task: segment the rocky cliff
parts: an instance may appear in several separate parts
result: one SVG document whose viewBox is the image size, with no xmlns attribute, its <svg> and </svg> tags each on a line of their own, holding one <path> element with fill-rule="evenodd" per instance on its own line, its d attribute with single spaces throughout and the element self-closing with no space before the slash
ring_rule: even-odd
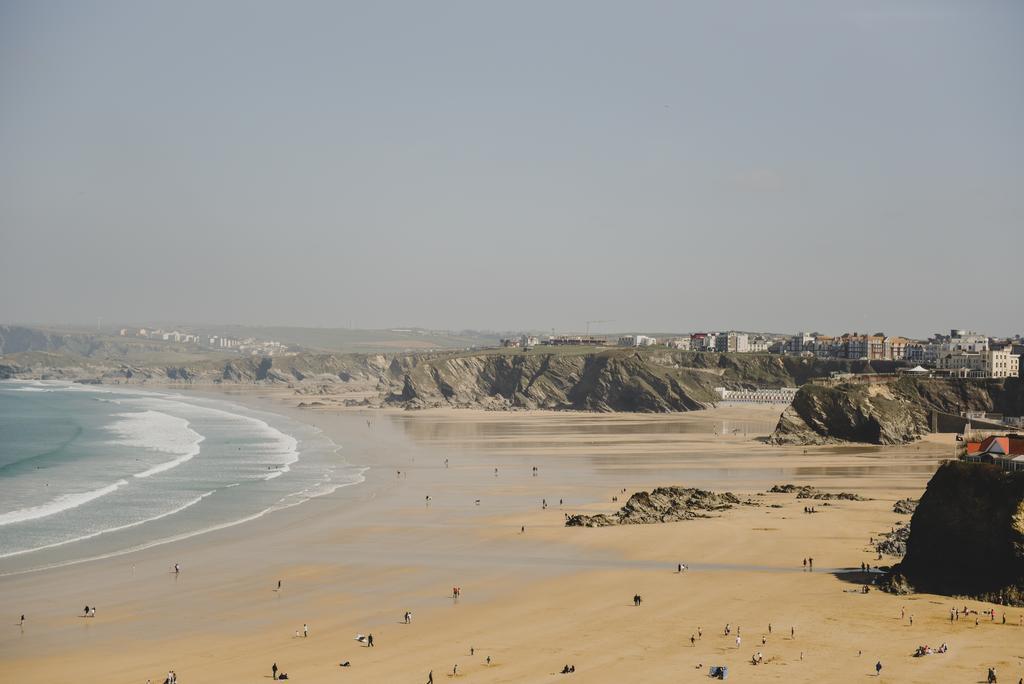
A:
<svg viewBox="0 0 1024 684">
<path fill-rule="evenodd" d="M 917 591 L 953 595 L 964 595 L 1024 605 L 1024 472 L 1008 473 L 992 465 L 950 462 L 941 466 L 932 478 L 912 517 L 905 558 L 893 570 L 893 586 L 910 586 Z"/>
<path fill-rule="evenodd" d="M 810 359 L 753 354 L 726 354 L 609 348 L 598 353 L 568 349 L 502 350 L 386 355 L 301 353 L 271 357 L 185 358 L 169 363 L 144 362 L 115 353 L 80 355 L 67 352 L 67 341 L 51 344 L 65 352 L 29 351 L 11 354 L 0 359 L 0 378 L 64 379 L 100 383 L 269 384 L 287 385 L 306 395 L 340 395 L 360 391 L 359 401 L 371 405 L 385 404 L 413 408 L 435 406 L 562 409 L 596 411 L 668 412 L 697 410 L 717 401 L 715 386 L 732 389 L 792 386 L 835 371 L 891 371 L 890 364 Z M 46 345 L 48 338 L 14 344 L 13 348 Z"/>
<path fill-rule="evenodd" d="M 823 444 L 847 442 L 862 442 L 874 444 L 899 444 L 913 441 L 930 432 L 932 411 L 958 416 L 962 411 L 998 412 L 1013 415 L 1024 414 L 1024 386 L 1018 378 L 999 380 L 933 379 L 902 378 L 896 381 L 885 383 L 844 383 L 833 385 L 810 383 L 801 387 L 790 406 L 783 413 L 771 439 L 775 444 Z"/>
<path fill-rule="evenodd" d="M 393 360 L 389 369 L 392 380 L 400 384 L 401 389 L 388 395 L 387 401 L 408 406 L 436 406 L 441 405 L 507 407 L 609 411 L 663 412 L 696 410 L 713 401 L 714 397 L 706 379 L 653 363 L 641 355 L 610 352 L 598 354 L 490 354 L 454 357 L 427 358 L 407 357 Z"/>
</svg>

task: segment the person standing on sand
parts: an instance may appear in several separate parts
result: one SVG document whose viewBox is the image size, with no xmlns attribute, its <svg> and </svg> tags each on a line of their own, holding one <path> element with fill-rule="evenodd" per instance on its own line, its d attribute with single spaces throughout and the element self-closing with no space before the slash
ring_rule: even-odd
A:
<svg viewBox="0 0 1024 684">
<path fill-rule="evenodd" d="M 276 662 L 274 662 L 271 669 L 272 669 L 272 678 L 273 680 L 277 680 L 277 676 L 278 668 L 276 664 Z"/>
<path fill-rule="evenodd" d="M 808 569 L 811 571 L 813 571 L 813 558 L 808 558 Z"/>
<path fill-rule="evenodd" d="M 803 560 L 803 566 L 806 571 L 807 564 L 807 560 L 805 557 Z"/>
<path fill-rule="evenodd" d="M 699 625 L 697 631 L 698 639 L 701 639 L 702 637 L 702 627 L 700 626 Z"/>
<path fill-rule="evenodd" d="M 791 627 L 791 639 L 795 639 L 795 627 Z"/>
<path fill-rule="evenodd" d="M 692 633 L 690 639 L 691 647 L 695 647 L 695 642 L 696 640 L 694 635 Z"/>
<path fill-rule="evenodd" d="M 23 613 L 20 617 L 20 621 L 19 626 L 23 626 L 23 625 L 25 621 L 25 616 Z"/>
<path fill-rule="evenodd" d="M 430 672 L 429 670 L 427 684 L 433 684 L 433 680 L 432 669 Z"/>
<path fill-rule="evenodd" d="M 372 634 L 368 634 L 367 639 L 367 647 L 374 647 L 374 641 L 373 636 Z"/>
<path fill-rule="evenodd" d="M 279 579 L 277 582 L 277 590 L 280 591 L 282 586 L 282 581 Z"/>
<path fill-rule="evenodd" d="M 875 667 L 876 672 L 876 676 L 880 676 L 880 673 L 882 669 L 882 665 L 880 661 L 877 661 Z"/>
<path fill-rule="evenodd" d="M 454 664 L 452 674 L 453 677 L 457 676 L 457 670 L 458 666 L 457 664 L 458 663 Z"/>
<path fill-rule="evenodd" d="M 740 648 L 741 644 L 741 636 L 737 634 L 736 639 L 735 637 L 736 649 Z"/>
<path fill-rule="evenodd" d="M 303 634 L 304 638 L 308 638 L 309 628 L 308 629 L 308 624 L 304 623 L 303 628 Z"/>
</svg>

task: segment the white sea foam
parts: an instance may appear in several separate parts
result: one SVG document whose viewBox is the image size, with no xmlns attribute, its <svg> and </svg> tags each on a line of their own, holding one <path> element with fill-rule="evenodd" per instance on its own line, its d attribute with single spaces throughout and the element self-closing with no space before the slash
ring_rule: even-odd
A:
<svg viewBox="0 0 1024 684">
<path fill-rule="evenodd" d="M 205 438 L 197 432 L 191 429 L 187 420 L 158 411 L 146 410 L 147 411 L 114 414 L 119 420 L 107 426 L 107 430 L 118 436 L 113 445 L 145 449 L 175 455 L 172 459 L 159 463 L 141 472 L 133 474 L 137 478 L 145 478 L 174 468 L 190 460 L 200 453 L 200 444 Z"/>
<path fill-rule="evenodd" d="M 281 503 L 264 509 L 254 514 L 235 520 L 188 532 L 156 540 L 149 541 L 132 547 L 90 557 L 73 559 L 7 573 L 0 573 L 0 577 L 12 576 L 49 569 L 120 556 L 158 546 L 187 539 L 204 534 L 228 528 L 262 518 L 269 513 L 294 507 L 317 497 L 328 495 L 341 488 L 359 484 L 365 481 L 365 472 L 368 468 L 362 467 L 355 475 L 352 481 L 333 483 L 317 491 L 306 495 L 291 503 Z M 27 550 L 23 552 L 14 552 L 3 557 L 31 552 Z M 70 543 L 78 539 L 58 544 Z"/>
<path fill-rule="evenodd" d="M 181 512 L 195 505 L 215 493 L 215 489 L 201 495 L 174 509 L 149 518 L 102 530 L 70 539 L 30 549 L 21 550 L 5 554 L 0 554 L 0 558 L 15 556 L 40 550 L 53 548 L 76 542 L 87 540 L 109 533 L 127 529 L 155 521 Z"/>
<path fill-rule="evenodd" d="M 124 388 L 98 390 L 90 386 L 72 386 L 47 383 L 36 390 L 93 392 L 117 395 L 117 399 L 98 399 L 122 404 L 126 412 L 114 415 L 115 423 L 106 427 L 113 447 L 150 451 L 147 461 L 158 460 L 151 454 L 169 454 L 171 458 L 133 475 L 137 478 L 147 478 L 185 463 L 199 454 L 199 446 L 206 438 L 198 429 L 212 438 L 202 450 L 210 449 L 211 459 L 202 458 L 204 469 L 208 459 L 219 471 L 221 460 L 212 456 L 220 453 L 221 434 L 244 435 L 242 443 L 228 441 L 240 446 L 226 463 L 235 478 L 220 486 L 227 489 L 252 480 L 262 481 L 281 478 L 268 493 L 286 491 L 294 477 L 293 491 L 268 506 L 266 500 L 260 503 L 261 485 L 254 482 L 252 500 L 260 508 L 236 511 L 236 518 L 221 522 L 207 521 L 207 526 L 155 539 L 91 558 L 109 557 L 226 528 L 262 517 L 268 513 L 297 505 L 309 500 L 364 481 L 364 468 L 346 469 L 339 482 L 332 477 L 333 467 L 321 470 L 311 483 L 304 459 L 307 444 L 275 427 L 260 417 L 271 417 L 228 402 Z M 50 515 L 63 509 L 81 505 L 133 482 L 132 477 L 125 473 L 127 479 L 93 492 L 62 496 L 47 504 L 0 515 L 0 525 Z M 13 550 L 0 556 L 4 558 L 62 546 L 138 526 L 181 513 L 211 495 L 212 490 L 175 508 L 141 520 L 133 521 L 103 529 L 81 530 L 84 534 L 27 549 Z M 133 484 L 128 494 L 145 497 L 146 487 L 160 486 L 165 478 L 156 477 Z M 55 563 L 60 566 L 81 562 L 90 558 L 79 558 Z M 232 508 L 241 501 L 236 498 L 224 501 Z M 288 478 L 282 477 L 294 469 L 296 473 Z M 190 524 L 196 516 L 189 516 Z"/>
<path fill-rule="evenodd" d="M 74 508 L 114 492 L 118 489 L 129 484 L 127 480 L 122 479 L 114 483 L 91 491 L 76 493 L 64 494 L 44 504 L 20 509 L 0 514 L 0 526 L 41 518 L 56 514 L 69 509 Z"/>
</svg>

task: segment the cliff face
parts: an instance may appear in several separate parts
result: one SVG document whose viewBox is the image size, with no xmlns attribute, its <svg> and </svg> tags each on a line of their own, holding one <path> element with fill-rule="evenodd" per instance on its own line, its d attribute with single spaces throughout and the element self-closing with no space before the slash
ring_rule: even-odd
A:
<svg viewBox="0 0 1024 684">
<path fill-rule="evenodd" d="M 931 430 L 931 411 L 956 415 L 964 411 L 1002 412 L 1011 415 L 1020 415 L 1024 408 L 1024 387 L 1019 379 L 993 380 L 931 379 L 903 378 L 891 383 L 846 383 L 833 386 L 810 384 L 801 387 L 790 406 L 783 413 L 771 439 L 775 444 L 822 444 L 848 442 L 863 442 L 875 444 L 900 444 L 919 439 Z"/>
<path fill-rule="evenodd" d="M 752 354 L 725 354 L 612 348 L 595 353 L 565 349 L 523 351 L 487 350 L 471 353 L 441 353 L 387 356 L 379 355 L 302 353 L 269 358 L 232 356 L 228 359 L 187 359 L 167 364 L 143 363 L 113 352 L 89 356 L 39 351 L 22 352 L 0 359 L 0 378 L 38 378 L 75 380 L 100 383 L 289 384 L 302 394 L 339 395 L 356 391 L 370 406 L 383 403 L 414 408 L 432 406 L 563 409 L 594 411 L 667 412 L 697 410 L 718 400 L 713 388 L 721 386 L 731 389 L 792 386 L 834 371 L 890 371 L 892 363 L 870 365 L 865 362 L 810 359 Z"/>
<path fill-rule="evenodd" d="M 492 355 L 423 359 L 411 357 L 393 360 L 389 369 L 391 377 L 402 388 L 386 397 L 389 402 L 415 406 L 449 405 L 617 411 L 662 412 L 696 410 L 714 399 L 708 387 L 697 381 L 687 383 L 685 378 L 636 355 L 601 354 L 574 355 L 562 354 Z"/>
<path fill-rule="evenodd" d="M 999 598 L 1024 606 L 1024 472 L 1007 473 L 992 465 L 949 462 L 940 467 L 931 480 L 912 517 L 906 556 L 894 570 L 919 592 Z"/>
</svg>

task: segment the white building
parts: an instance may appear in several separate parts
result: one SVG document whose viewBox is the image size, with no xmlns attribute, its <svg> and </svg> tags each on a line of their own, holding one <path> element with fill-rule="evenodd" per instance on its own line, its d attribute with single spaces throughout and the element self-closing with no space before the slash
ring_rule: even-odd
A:
<svg viewBox="0 0 1024 684">
<path fill-rule="evenodd" d="M 691 339 L 688 337 L 682 337 L 680 338 L 674 338 L 668 341 L 667 345 L 672 348 L 679 350 L 691 350 Z"/>
<path fill-rule="evenodd" d="M 618 346 L 630 347 L 651 346 L 657 344 L 657 339 L 655 338 L 642 335 L 627 335 L 619 338 L 618 341 Z"/>
<path fill-rule="evenodd" d="M 749 351 L 753 353 L 766 353 L 768 350 L 771 343 L 768 338 L 761 336 L 756 336 L 749 339 Z"/>
<path fill-rule="evenodd" d="M 941 352 L 938 359 L 938 369 L 950 371 L 951 375 L 958 377 L 991 378 L 1019 377 L 1019 355 L 1012 354 L 1009 350 L 999 350 L 973 351 L 955 350 Z"/>
<path fill-rule="evenodd" d="M 943 351 L 949 351 L 983 352 L 989 350 L 989 340 L 987 336 L 971 331 L 955 329 L 950 331 L 950 339 L 943 344 Z"/>
</svg>

